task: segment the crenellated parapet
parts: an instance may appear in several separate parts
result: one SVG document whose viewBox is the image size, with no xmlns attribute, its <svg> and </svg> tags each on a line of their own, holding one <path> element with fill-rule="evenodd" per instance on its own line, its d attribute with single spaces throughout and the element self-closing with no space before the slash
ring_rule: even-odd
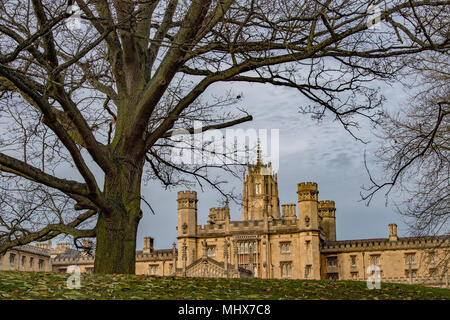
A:
<svg viewBox="0 0 450 320">
<path fill-rule="evenodd" d="M 196 209 L 197 207 L 197 193 L 196 191 L 192 191 L 186 190 L 188 191 L 180 191 L 179 190 L 177 199 L 178 205 L 178 209 Z"/>
<path fill-rule="evenodd" d="M 54 266 L 59 265 L 79 265 L 90 264 L 94 264 L 94 257 L 90 256 L 78 256 L 76 257 L 63 257 L 59 258 L 57 257 L 52 259 L 52 265 Z"/>
<path fill-rule="evenodd" d="M 316 182 L 302 182 L 298 184 L 298 192 L 297 190 L 298 197 L 298 201 L 317 201 L 318 199 L 318 195 L 319 191 L 318 190 L 318 186 Z"/>
<path fill-rule="evenodd" d="M 282 207 L 282 217 L 285 219 L 295 219 L 296 217 L 296 204 L 283 204 Z"/>
<path fill-rule="evenodd" d="M 208 223 L 215 224 L 219 223 L 223 223 L 230 220 L 230 211 L 229 206 L 227 201 L 225 206 L 223 207 L 210 208 L 209 211 L 209 219 Z"/>
<path fill-rule="evenodd" d="M 320 216 L 323 217 L 327 217 L 334 218 L 335 216 L 336 207 L 335 206 L 335 202 L 331 200 L 327 200 L 325 201 L 319 201 L 318 206 L 318 211 Z"/>
<path fill-rule="evenodd" d="M 13 247 L 12 249 L 22 252 L 30 253 L 45 256 L 50 256 L 50 249 L 49 249 L 46 247 L 37 246 L 31 245 L 20 245 L 22 246 Z"/>
<path fill-rule="evenodd" d="M 213 224 L 197 225 L 197 235 L 200 237 L 210 237 L 219 236 L 221 237 L 233 234 L 244 234 L 273 233 L 287 233 L 298 232 L 299 230 L 295 219 L 274 219 L 269 222 L 269 228 L 266 232 L 264 222 L 261 220 L 231 221 L 226 229 L 225 224 Z"/>
<path fill-rule="evenodd" d="M 149 253 L 141 252 L 137 252 L 136 257 L 136 261 L 142 262 L 147 261 L 167 261 L 171 260 L 175 257 L 177 256 L 178 252 L 175 248 L 175 250 L 171 249 L 165 249 L 161 250 L 154 250 L 153 252 Z"/>
<path fill-rule="evenodd" d="M 353 252 L 362 251 L 375 251 L 407 249 L 420 249 L 435 248 L 439 246 L 446 247 L 450 245 L 448 238 L 438 236 L 434 237 L 429 236 L 427 237 L 420 237 L 400 238 L 396 241 L 390 241 L 387 238 L 373 239 L 349 240 L 325 242 L 321 248 L 321 252 L 326 253 Z"/>
</svg>

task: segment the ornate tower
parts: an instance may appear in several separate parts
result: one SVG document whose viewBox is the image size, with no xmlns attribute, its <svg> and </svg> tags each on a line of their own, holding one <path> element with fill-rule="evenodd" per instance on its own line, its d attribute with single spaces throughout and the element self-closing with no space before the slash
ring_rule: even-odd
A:
<svg viewBox="0 0 450 320">
<path fill-rule="evenodd" d="M 194 191 L 180 191 L 177 198 L 178 206 L 178 224 L 177 228 L 178 234 L 178 248 L 182 248 L 185 242 L 186 246 L 187 264 L 188 266 L 195 260 L 197 255 L 196 248 L 197 222 L 197 193 Z M 181 263 L 183 262 L 182 255 L 183 250 L 178 250 L 179 254 L 178 260 L 179 262 L 178 268 L 182 267 Z"/>
<path fill-rule="evenodd" d="M 317 183 L 313 182 L 303 182 L 298 184 L 298 204 L 299 218 L 300 228 L 304 229 L 313 230 L 319 230 L 318 201 L 318 190 Z"/>
<path fill-rule="evenodd" d="M 327 200 L 325 201 L 320 201 L 318 205 L 318 211 L 321 218 L 320 226 L 324 232 L 326 240 L 331 241 L 336 241 L 336 227 L 335 212 L 336 210 L 334 201 Z"/>
<path fill-rule="evenodd" d="M 244 177 L 243 190 L 242 215 L 242 220 L 263 220 L 264 216 L 276 218 L 280 218 L 280 210 L 278 194 L 277 175 L 273 174 L 270 161 L 267 165 L 262 163 L 261 156 L 261 150 L 258 143 L 257 160 L 256 164 L 248 166 L 248 175 Z"/>
<path fill-rule="evenodd" d="M 320 220 L 318 212 L 318 190 L 317 183 L 313 182 L 304 182 L 298 184 L 298 210 L 299 214 L 298 225 L 301 230 L 300 233 L 300 270 L 302 278 L 309 279 L 320 279 L 320 255 L 319 220 Z"/>
</svg>

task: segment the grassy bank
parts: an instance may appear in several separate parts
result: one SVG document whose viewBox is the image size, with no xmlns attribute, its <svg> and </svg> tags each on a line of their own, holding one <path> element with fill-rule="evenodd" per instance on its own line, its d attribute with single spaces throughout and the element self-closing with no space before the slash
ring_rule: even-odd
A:
<svg viewBox="0 0 450 320">
<path fill-rule="evenodd" d="M 68 289 L 66 285 L 69 274 L 4 271 L 0 271 L 0 300 L 7 299 L 359 299 L 397 299 L 405 300 L 418 299 L 450 299 L 450 290 L 410 285 L 382 283 L 380 289 L 368 290 L 365 282 L 347 281 L 329 281 L 299 280 L 229 279 L 154 277 L 135 275 L 81 275 L 81 289 Z"/>
</svg>

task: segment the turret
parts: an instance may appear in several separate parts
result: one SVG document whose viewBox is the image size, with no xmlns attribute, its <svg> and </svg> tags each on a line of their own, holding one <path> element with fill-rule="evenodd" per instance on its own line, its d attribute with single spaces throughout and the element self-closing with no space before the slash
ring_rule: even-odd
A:
<svg viewBox="0 0 450 320">
<path fill-rule="evenodd" d="M 320 279 L 320 235 L 319 222 L 320 218 L 318 212 L 318 190 L 317 183 L 313 182 L 303 182 L 298 184 L 298 213 L 299 211 L 298 225 L 302 231 L 300 233 L 300 273 L 304 279 Z"/>
<path fill-rule="evenodd" d="M 319 201 L 318 206 L 318 213 L 321 218 L 320 226 L 321 226 L 325 234 L 325 238 L 329 241 L 336 241 L 336 227 L 335 212 L 336 210 L 334 201 L 327 200 L 325 201 Z"/>
<path fill-rule="evenodd" d="M 304 229 L 319 230 L 318 204 L 318 190 L 317 183 L 313 182 L 303 182 L 298 184 L 298 192 L 297 190 L 298 198 L 299 224 L 300 228 Z"/>
<path fill-rule="evenodd" d="M 197 193 L 194 191 L 180 191 L 177 198 L 178 206 L 178 224 L 177 228 L 178 234 L 178 247 L 182 250 L 178 250 L 177 265 L 178 268 L 183 268 L 190 265 L 192 263 L 197 259 L 196 240 L 197 230 Z"/>
<path fill-rule="evenodd" d="M 179 191 L 177 200 L 178 204 L 178 237 L 185 237 L 196 236 L 197 220 L 197 193 L 194 191 Z"/>
</svg>

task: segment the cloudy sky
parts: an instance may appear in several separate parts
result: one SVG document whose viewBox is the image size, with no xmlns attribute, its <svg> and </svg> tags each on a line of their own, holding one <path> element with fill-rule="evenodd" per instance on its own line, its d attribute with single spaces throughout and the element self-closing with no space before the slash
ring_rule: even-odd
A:
<svg viewBox="0 0 450 320">
<path fill-rule="evenodd" d="M 334 200 L 336 204 L 337 239 L 342 240 L 384 237 L 388 237 L 388 224 L 394 222 L 398 224 L 399 236 L 406 235 L 407 229 L 400 216 L 396 212 L 391 200 L 386 204 L 384 193 L 377 194 L 369 207 L 360 198 L 361 186 L 370 184 L 364 166 L 364 149 L 370 155 L 379 143 L 364 123 L 357 136 L 370 141 L 367 145 L 357 141 L 336 122 L 330 116 L 319 124 L 307 115 L 301 115 L 298 111 L 299 106 L 309 103 L 293 90 L 265 85 L 240 83 L 233 88 L 236 92 L 243 95 L 241 106 L 246 108 L 253 117 L 253 121 L 238 126 L 235 128 L 279 129 L 280 152 L 278 178 L 280 204 L 297 202 L 296 188 L 299 182 L 314 181 L 318 183 L 319 193 L 319 200 Z M 169 248 L 176 239 L 177 211 L 176 195 L 181 189 L 164 190 L 159 182 L 148 182 L 143 188 L 143 195 L 155 210 L 155 216 L 143 205 L 144 215 L 139 226 L 137 244 L 138 249 L 142 249 L 144 236 L 153 236 L 156 249 Z M 216 207 L 221 199 L 219 192 L 209 189 L 201 190 L 197 187 L 198 199 L 198 224 L 205 224 L 208 219 L 209 207 Z M 399 107 L 408 97 L 400 87 L 380 87 L 387 100 L 385 106 L 390 109 Z M 241 220 L 241 206 L 231 203 L 231 220 Z M 226 176 L 230 188 L 242 189 L 242 181 L 231 176 Z M 209 93 L 222 93 L 229 87 L 217 85 L 211 89 Z M 375 163 L 371 162 L 371 168 L 376 177 L 382 173 Z"/>
</svg>

